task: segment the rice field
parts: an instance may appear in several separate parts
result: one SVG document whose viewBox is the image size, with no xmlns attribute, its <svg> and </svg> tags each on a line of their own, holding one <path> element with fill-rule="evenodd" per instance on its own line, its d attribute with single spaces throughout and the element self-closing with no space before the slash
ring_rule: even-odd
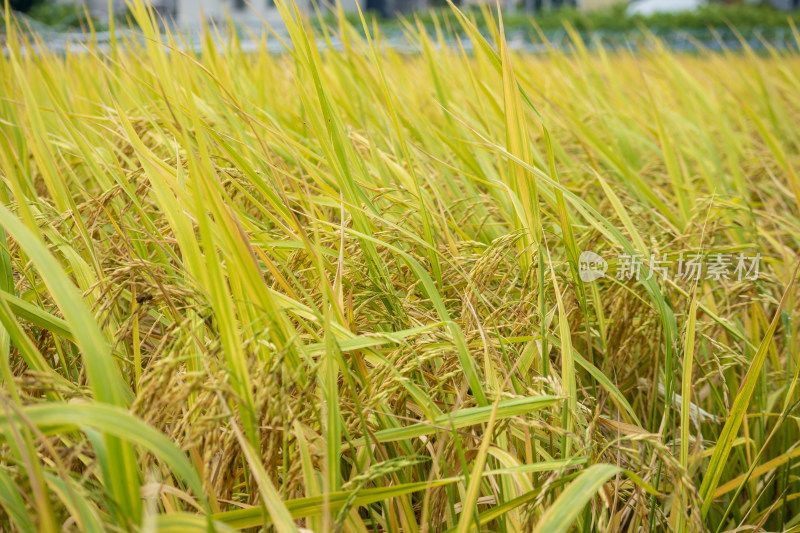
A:
<svg viewBox="0 0 800 533">
<path fill-rule="evenodd" d="M 244 53 L 236 34 L 211 27 L 194 47 L 159 29 L 140 2 L 132 7 L 145 39 L 126 38 L 61 54 L 50 53 L 6 18 L 6 54 L 0 57 L 0 531 L 307 531 L 380 532 L 800 531 L 800 390 L 800 308 L 797 269 L 800 246 L 800 57 L 796 48 L 678 54 L 653 41 L 638 51 L 587 49 L 581 40 L 537 56 L 508 50 L 502 25 L 485 10 L 492 32 L 484 34 L 461 12 L 432 34 L 410 19 L 404 27 L 416 53 L 389 50 L 373 23 L 313 25 L 292 6 L 278 2 L 288 31 L 283 55 L 266 53 L 278 36 L 262 39 L 259 52 Z"/>
</svg>

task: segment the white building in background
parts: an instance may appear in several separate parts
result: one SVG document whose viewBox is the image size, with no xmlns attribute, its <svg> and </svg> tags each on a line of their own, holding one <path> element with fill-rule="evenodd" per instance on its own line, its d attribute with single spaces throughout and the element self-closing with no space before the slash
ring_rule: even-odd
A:
<svg viewBox="0 0 800 533">
<path fill-rule="evenodd" d="M 199 28 L 205 19 L 224 23 L 227 12 L 235 23 L 245 27 L 261 27 L 264 20 L 271 24 L 280 20 L 280 16 L 273 0 L 147 0 L 165 20 L 175 24 L 179 28 Z M 427 0 L 316 0 L 319 6 L 332 6 L 334 1 L 339 1 L 346 11 L 356 11 L 358 4 L 362 10 L 374 10 L 385 16 L 390 16 L 395 13 L 404 13 L 427 8 Z M 56 0 L 62 3 L 77 4 L 84 3 L 91 13 L 100 20 L 109 20 L 108 0 Z M 116 14 L 123 14 L 127 9 L 125 0 L 112 0 L 112 8 Z M 312 0 L 295 0 L 300 9 L 309 12 L 313 11 Z"/>
<path fill-rule="evenodd" d="M 156 2 L 171 2 L 172 6 L 163 6 L 170 8 L 179 27 L 198 27 L 202 25 L 204 18 L 224 23 L 227 14 L 229 14 L 234 23 L 244 26 L 257 27 L 262 25 L 264 20 L 271 24 L 280 18 L 274 0 L 150 0 L 157 9 Z M 306 12 L 313 12 L 313 5 L 311 0 L 294 0 L 300 9 Z M 359 0 L 339 0 L 346 11 L 356 11 Z M 321 7 L 327 5 L 333 7 L 331 3 L 324 0 L 316 0 Z M 364 0 L 361 0 L 361 8 L 365 9 Z"/>
</svg>

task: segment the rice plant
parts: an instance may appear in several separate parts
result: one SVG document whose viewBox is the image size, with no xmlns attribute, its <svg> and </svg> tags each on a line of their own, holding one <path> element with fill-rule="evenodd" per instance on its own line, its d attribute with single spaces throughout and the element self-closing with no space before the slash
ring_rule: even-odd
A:
<svg viewBox="0 0 800 533">
<path fill-rule="evenodd" d="M 244 52 L 236 32 L 208 26 L 200 43 L 160 30 L 153 13 L 138 1 L 131 8 L 144 38 L 119 37 L 104 47 L 94 41 L 57 55 L 5 16 L 7 54 L 0 56 L 0 240 L 0 529 L 30 531 L 469 531 L 799 531 L 800 523 L 798 388 L 800 345 L 797 270 L 800 241 L 800 57 L 796 48 L 675 54 L 654 38 L 637 51 L 590 48 L 575 34 L 570 48 L 533 56 L 508 49 L 501 21 L 487 8 L 480 23 L 453 8 L 454 21 L 430 31 L 412 18 L 403 26 L 415 53 L 395 52 L 372 22 L 313 24 L 291 4 L 279 3 L 287 32 L 262 38 L 257 52 Z M 277 38 L 286 46 L 282 55 L 266 52 Z"/>
</svg>

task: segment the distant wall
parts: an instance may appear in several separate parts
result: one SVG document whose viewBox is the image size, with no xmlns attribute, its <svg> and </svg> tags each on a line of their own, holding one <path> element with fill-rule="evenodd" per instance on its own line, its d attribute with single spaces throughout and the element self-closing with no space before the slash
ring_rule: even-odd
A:
<svg viewBox="0 0 800 533">
<path fill-rule="evenodd" d="M 618 4 L 622 3 L 622 0 L 579 0 L 578 5 L 579 9 L 586 11 L 608 8 Z"/>
<path fill-rule="evenodd" d="M 219 22 L 224 23 L 226 15 L 226 11 L 230 13 L 232 20 L 238 24 L 255 26 L 261 24 L 260 18 L 267 20 L 273 19 L 277 14 L 277 10 L 271 0 L 248 0 L 249 4 L 243 0 L 177 0 L 177 21 L 179 26 L 188 27 L 198 27 L 202 25 L 204 18 Z M 301 4 L 302 9 L 308 7 Z"/>
<path fill-rule="evenodd" d="M 81 0 L 55 0 L 55 3 L 74 5 L 86 4 L 91 14 L 99 19 L 104 20 L 108 18 L 108 4 L 107 0 L 84 0 L 82 3 Z M 112 0 L 112 5 L 115 13 L 119 13 L 124 11 L 126 7 L 125 0 Z"/>
<path fill-rule="evenodd" d="M 167 20 L 174 20 L 179 27 L 190 28 L 201 27 L 204 17 L 212 20 L 224 22 L 227 11 L 235 23 L 245 26 L 256 27 L 262 26 L 262 19 L 272 23 L 280 19 L 278 11 L 274 4 L 274 0 L 150 0 L 151 5 Z M 86 4 L 92 15 L 101 20 L 108 20 L 108 0 L 54 0 L 58 3 L 71 4 Z M 356 11 L 360 1 L 362 9 L 366 6 L 366 0 L 340 0 L 345 11 Z M 112 6 L 115 13 L 123 13 L 126 9 L 126 0 L 112 0 Z M 306 12 L 311 11 L 311 0 L 295 0 L 300 8 Z M 397 2 L 409 2 L 413 0 L 391 0 Z M 316 0 L 322 5 L 326 5 L 325 0 Z"/>
</svg>

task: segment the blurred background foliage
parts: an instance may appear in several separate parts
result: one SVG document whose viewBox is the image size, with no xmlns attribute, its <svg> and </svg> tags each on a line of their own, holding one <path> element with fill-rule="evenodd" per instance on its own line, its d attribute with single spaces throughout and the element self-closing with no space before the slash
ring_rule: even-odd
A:
<svg viewBox="0 0 800 533">
<path fill-rule="evenodd" d="M 766 3 L 732 3 L 712 2 L 696 10 L 674 13 L 658 13 L 647 16 L 627 13 L 627 3 L 623 2 L 612 7 L 590 11 L 584 11 L 568 6 L 557 9 L 545 9 L 536 13 L 525 13 L 525 0 L 519 0 L 516 11 L 505 11 L 503 16 L 505 27 L 509 30 L 532 30 L 535 25 L 545 31 L 563 29 L 566 22 L 580 32 L 593 32 L 600 31 L 617 32 L 634 31 L 642 27 L 657 31 L 684 30 L 733 27 L 744 31 L 783 27 L 800 24 L 800 11 L 787 12 L 776 9 Z M 11 9 L 37 22 L 58 29 L 81 29 L 88 21 L 83 6 L 78 2 L 73 4 L 57 2 L 50 0 L 10 0 Z M 429 0 L 430 10 L 414 14 L 424 25 L 432 25 L 435 18 L 450 24 L 456 23 L 452 12 L 447 8 L 446 0 Z M 402 27 L 402 20 L 397 18 L 385 19 L 377 13 L 372 13 L 385 28 Z M 360 25 L 358 13 L 350 13 L 345 16 L 356 26 Z M 478 6 L 461 6 L 465 11 L 480 10 Z M 93 19 L 96 28 L 104 26 Z M 479 21 L 484 20 L 477 15 Z"/>
</svg>

